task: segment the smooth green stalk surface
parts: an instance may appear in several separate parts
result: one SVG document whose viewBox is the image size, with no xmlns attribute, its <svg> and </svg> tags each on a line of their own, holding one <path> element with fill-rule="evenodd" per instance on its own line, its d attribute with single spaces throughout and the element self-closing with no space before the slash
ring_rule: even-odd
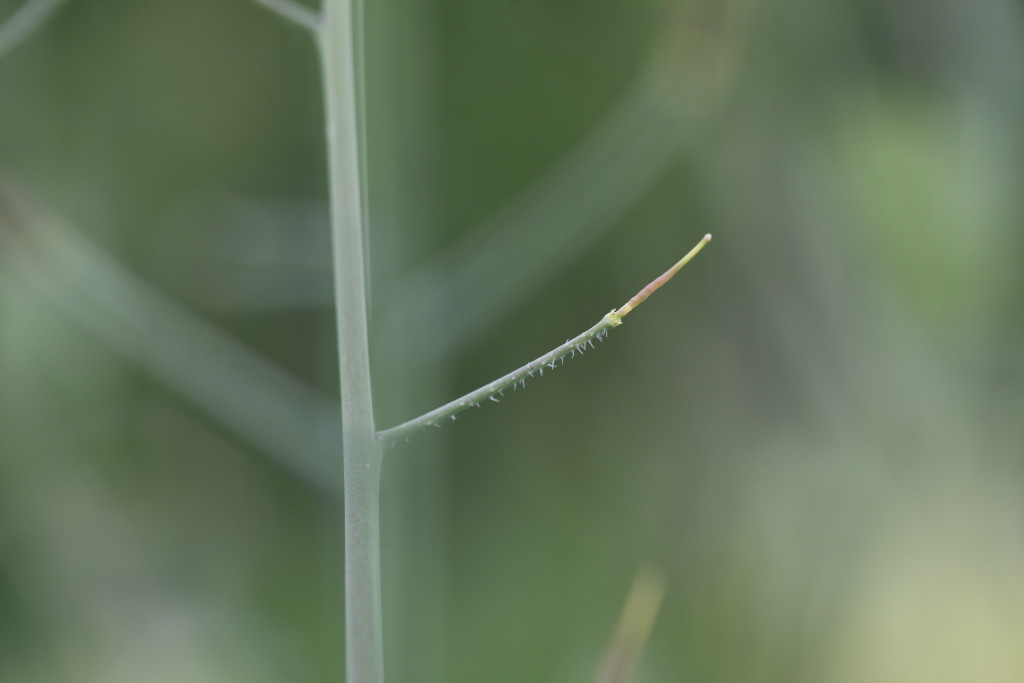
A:
<svg viewBox="0 0 1024 683">
<path fill-rule="evenodd" d="M 407 438 L 429 427 L 439 427 L 447 420 L 454 420 L 458 414 L 489 400 L 497 402 L 504 391 L 524 387 L 527 379 L 543 375 L 545 369 L 553 370 L 564 363 L 565 358 L 584 353 L 589 348 L 594 348 L 594 341 L 602 341 L 609 331 L 621 324 L 622 318 L 663 285 L 703 249 L 712 238 L 709 233 L 689 252 L 666 272 L 651 282 L 619 309 L 609 312 L 596 324 L 586 331 L 521 367 L 459 398 L 395 427 L 380 432 L 376 435 L 382 442 L 390 444 L 400 439 Z"/>
<path fill-rule="evenodd" d="M 346 594 L 346 662 L 348 683 L 384 683 L 379 548 L 379 491 L 381 455 L 375 434 L 370 378 L 363 228 L 362 185 L 360 175 L 356 89 L 356 49 L 352 0 L 327 0 L 318 36 L 324 79 L 332 233 L 333 242 L 343 433 Z"/>
</svg>

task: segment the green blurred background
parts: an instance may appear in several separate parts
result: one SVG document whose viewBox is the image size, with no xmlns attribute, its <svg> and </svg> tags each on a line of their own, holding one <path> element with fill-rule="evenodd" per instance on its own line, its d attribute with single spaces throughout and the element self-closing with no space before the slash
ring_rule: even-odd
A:
<svg viewBox="0 0 1024 683">
<path fill-rule="evenodd" d="M 669 588 L 636 682 L 995 683 L 1024 681 L 1024 399 L 1022 243 L 1024 150 L 1024 6 L 1017 0 L 365 0 L 365 94 L 374 394 L 381 428 L 395 424 L 489 381 L 575 335 L 624 302 L 710 231 L 715 242 L 602 345 L 541 381 L 387 453 L 383 486 L 386 658 L 392 682 L 591 681 L 638 567 L 651 562 L 665 569 Z M 338 682 L 343 670 L 337 387 L 318 71 L 311 39 L 248 0 L 74 0 L 34 37 L 0 60 L 0 682 L 14 683 Z M 0 19 L 21 2 L 0 0 Z"/>
</svg>

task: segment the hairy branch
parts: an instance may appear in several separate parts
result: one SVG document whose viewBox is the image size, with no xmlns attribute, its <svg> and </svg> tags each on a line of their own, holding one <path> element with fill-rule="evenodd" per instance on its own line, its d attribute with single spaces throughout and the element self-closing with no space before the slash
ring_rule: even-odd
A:
<svg viewBox="0 0 1024 683">
<path fill-rule="evenodd" d="M 644 288 L 620 309 L 609 312 L 596 324 L 584 332 L 519 368 L 459 398 L 395 427 L 377 433 L 377 438 L 388 444 L 408 437 L 430 427 L 440 427 L 445 420 L 454 420 L 458 414 L 489 400 L 497 402 L 504 391 L 524 387 L 527 379 L 543 375 L 545 369 L 552 370 L 564 363 L 566 357 L 572 358 L 578 353 L 582 354 L 589 348 L 594 348 L 594 341 L 602 341 L 610 330 L 621 325 L 622 318 L 670 279 L 712 240 L 709 233 L 689 252 L 671 268 Z"/>
</svg>

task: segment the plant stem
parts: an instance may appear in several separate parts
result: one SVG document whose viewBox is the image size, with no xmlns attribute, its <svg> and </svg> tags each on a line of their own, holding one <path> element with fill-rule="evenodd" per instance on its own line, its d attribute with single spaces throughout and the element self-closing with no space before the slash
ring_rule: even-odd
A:
<svg viewBox="0 0 1024 683">
<path fill-rule="evenodd" d="M 323 24 L 318 36 L 324 80 L 332 234 L 333 241 L 343 437 L 346 592 L 346 651 L 347 683 L 384 683 L 379 548 L 379 495 L 381 452 L 375 436 L 370 378 L 363 231 L 364 224 L 359 166 L 355 43 L 352 0 L 326 0 Z"/>
<path fill-rule="evenodd" d="M 0 27 L 0 57 L 4 56 L 33 34 L 37 30 L 52 16 L 63 0 L 27 0 L 24 4 L 9 17 Z"/>
<path fill-rule="evenodd" d="M 613 311 L 604 316 L 599 322 L 586 331 L 521 367 L 461 397 L 402 424 L 378 433 L 378 438 L 386 443 L 392 443 L 400 439 L 406 438 L 429 427 L 440 427 L 442 422 L 472 408 L 489 399 L 497 401 L 497 396 L 507 390 L 512 390 L 518 385 L 524 386 L 527 379 L 536 375 L 543 376 L 545 369 L 554 370 L 560 362 L 564 363 L 564 358 L 577 352 L 583 353 L 586 348 L 592 347 L 594 340 L 601 340 L 609 330 L 621 324 L 621 317 L 617 312 Z"/>
<path fill-rule="evenodd" d="M 395 427 L 379 432 L 376 437 L 387 444 L 409 437 L 429 427 L 440 427 L 445 420 L 454 420 L 457 415 L 487 400 L 498 401 L 497 396 L 502 395 L 505 390 L 515 390 L 517 386 L 525 386 L 526 379 L 543 375 L 545 369 L 553 370 L 563 363 L 567 356 L 574 357 L 577 352 L 582 354 L 588 348 L 594 348 L 594 340 L 602 341 L 610 330 L 620 325 L 622 318 L 663 285 L 700 252 L 711 239 L 709 233 L 702 240 L 671 268 L 642 289 L 621 308 L 608 313 L 596 324 L 584 332 L 519 368 L 459 398 Z"/>
<path fill-rule="evenodd" d="M 320 28 L 321 17 L 318 13 L 299 3 L 294 0 L 254 0 L 283 18 L 297 25 L 309 30 L 316 30 Z"/>
<path fill-rule="evenodd" d="M 266 455 L 326 493 L 340 496 L 341 487 L 332 467 L 341 433 L 337 403 L 260 356 L 114 259 L 86 238 L 83 232 L 0 179 L 0 270 L 9 270 L 104 343 L 177 392 Z"/>
<path fill-rule="evenodd" d="M 680 270 L 702 250 L 706 244 L 710 242 L 712 238 L 711 234 L 706 234 L 699 243 L 667 271 L 650 283 L 627 302 L 624 306 L 619 309 L 619 313 L 624 316 L 649 297 L 655 291 L 669 281 Z"/>
<path fill-rule="evenodd" d="M 614 635 L 604 657 L 594 683 L 627 683 L 631 678 L 634 670 L 647 641 L 663 600 L 666 588 L 666 578 L 663 570 L 654 566 L 644 566 L 638 573 L 634 581 Z"/>
</svg>

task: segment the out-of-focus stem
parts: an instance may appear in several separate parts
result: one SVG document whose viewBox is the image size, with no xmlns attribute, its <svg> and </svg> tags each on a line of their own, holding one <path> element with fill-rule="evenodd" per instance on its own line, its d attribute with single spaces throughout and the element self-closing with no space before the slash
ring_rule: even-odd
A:
<svg viewBox="0 0 1024 683">
<path fill-rule="evenodd" d="M 254 0 L 283 18 L 305 29 L 314 31 L 320 28 L 321 18 L 319 14 L 294 0 Z"/>
<path fill-rule="evenodd" d="M 629 681 L 647 641 L 663 600 L 666 588 L 666 577 L 660 568 L 648 566 L 643 568 L 638 572 L 631 589 L 614 635 L 606 651 L 605 656 L 593 683 L 625 683 Z"/>
<path fill-rule="evenodd" d="M 0 57 L 4 56 L 11 51 L 36 32 L 55 12 L 64 0 L 27 0 L 24 4 L 9 17 L 0 27 Z"/>
</svg>

